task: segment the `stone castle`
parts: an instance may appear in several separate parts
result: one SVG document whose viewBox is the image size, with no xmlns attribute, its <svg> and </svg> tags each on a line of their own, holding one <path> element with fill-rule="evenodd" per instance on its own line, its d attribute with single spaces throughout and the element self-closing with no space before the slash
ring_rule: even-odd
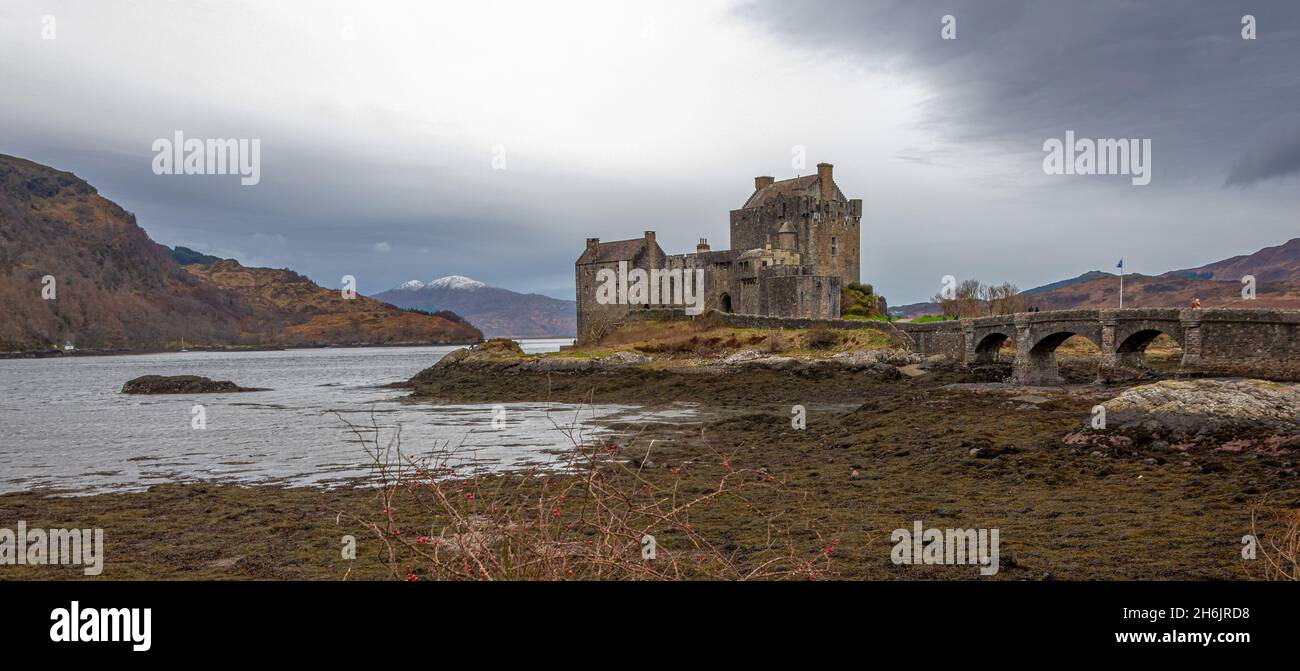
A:
<svg viewBox="0 0 1300 671">
<path fill-rule="evenodd" d="M 810 319 L 840 318 L 840 291 L 846 284 L 859 282 L 861 199 L 848 200 L 833 181 L 831 164 L 820 163 L 816 174 L 779 181 L 770 176 L 755 177 L 755 190 L 742 207 L 730 212 L 730 249 L 713 251 L 702 237 L 694 253 L 666 255 L 657 243 L 652 230 L 641 238 L 608 242 L 588 237 L 585 250 L 575 263 L 578 338 L 587 339 L 593 327 L 618 323 L 632 310 L 679 307 L 660 297 L 660 303 L 606 304 L 598 300 L 599 274 L 602 268 L 617 273 L 621 264 L 630 269 L 703 271 L 703 309 L 732 313 Z"/>
</svg>

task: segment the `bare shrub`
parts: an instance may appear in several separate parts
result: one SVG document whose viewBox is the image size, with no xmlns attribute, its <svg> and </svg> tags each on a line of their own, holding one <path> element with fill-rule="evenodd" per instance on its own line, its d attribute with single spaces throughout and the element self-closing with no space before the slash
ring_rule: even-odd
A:
<svg viewBox="0 0 1300 671">
<path fill-rule="evenodd" d="M 617 320 L 605 317 L 589 317 L 584 325 L 583 332 L 578 334 L 577 341 L 581 344 L 595 344 L 600 342 L 614 330 L 619 325 Z"/>
<path fill-rule="evenodd" d="M 733 468 L 730 456 L 718 455 L 711 465 L 696 460 L 672 469 L 652 467 L 653 440 L 640 458 L 621 460 L 610 442 L 584 440 L 571 429 L 555 426 L 569 437 L 573 448 L 545 471 L 535 467 L 525 472 L 497 473 L 465 469 L 466 452 L 441 445 L 420 457 L 401 453 L 400 426 L 382 448 L 378 427 L 356 427 L 339 415 L 371 457 L 378 510 L 366 515 L 348 514 L 372 533 L 383 545 L 383 562 L 392 578 L 410 580 L 681 580 L 813 579 L 832 574 L 831 553 L 838 540 L 827 543 L 815 525 L 804 494 L 792 490 L 764 469 Z M 718 512 L 736 516 L 734 526 L 762 529 L 762 542 L 741 547 L 726 537 L 714 537 L 700 530 L 692 520 Z M 707 487 L 691 476 L 709 466 L 722 467 Z M 411 518 L 420 520 L 418 530 L 403 527 Z M 777 501 L 765 507 L 757 501 Z M 656 556 L 648 557 L 651 542 Z"/>
<path fill-rule="evenodd" d="M 840 335 L 833 331 L 826 329 L 814 329 L 807 332 L 805 339 L 805 343 L 808 348 L 815 350 L 824 350 L 833 348 L 839 344 L 841 339 Z"/>
<path fill-rule="evenodd" d="M 785 351 L 785 346 L 781 333 L 774 331 L 768 335 L 764 349 L 769 354 L 777 354 Z"/>
<path fill-rule="evenodd" d="M 1251 579 L 1273 581 L 1300 581 L 1300 509 L 1267 507 L 1262 503 L 1253 508 L 1251 530 L 1257 544 L 1257 559 L 1248 563 L 1247 574 Z M 1268 529 L 1261 533 L 1259 521 L 1262 512 L 1269 520 Z"/>
</svg>

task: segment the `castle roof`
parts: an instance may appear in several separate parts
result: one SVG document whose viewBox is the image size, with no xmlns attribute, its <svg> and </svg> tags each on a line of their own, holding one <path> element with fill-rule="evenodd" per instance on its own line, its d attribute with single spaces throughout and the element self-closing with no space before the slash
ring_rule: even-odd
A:
<svg viewBox="0 0 1300 671">
<path fill-rule="evenodd" d="M 816 174 L 803 176 L 774 182 L 767 186 L 754 192 L 742 207 L 742 209 L 761 207 L 776 199 L 791 196 L 804 195 L 816 198 L 820 192 L 820 176 Z M 848 200 L 836 185 L 832 185 L 835 200 L 842 201 Z"/>
<path fill-rule="evenodd" d="M 626 240 L 603 242 L 587 248 L 577 261 L 578 264 L 614 262 L 621 261 L 631 261 L 644 250 L 648 242 L 646 237 Z"/>
</svg>

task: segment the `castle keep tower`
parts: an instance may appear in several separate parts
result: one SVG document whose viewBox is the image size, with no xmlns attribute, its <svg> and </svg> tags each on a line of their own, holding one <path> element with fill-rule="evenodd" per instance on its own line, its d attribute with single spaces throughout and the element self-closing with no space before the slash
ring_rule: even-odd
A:
<svg viewBox="0 0 1300 671">
<path fill-rule="evenodd" d="M 779 181 L 770 176 L 755 177 L 755 189 L 741 208 L 730 212 L 730 250 L 715 250 L 701 237 L 694 253 L 667 255 L 657 244 L 654 231 L 646 231 L 644 237 L 605 243 L 592 237 L 575 265 L 579 340 L 594 338 L 611 324 L 625 320 L 630 311 L 660 307 L 679 307 L 666 303 L 602 304 L 597 294 L 597 277 L 601 270 L 613 271 L 620 266 L 651 271 L 657 269 L 702 272 L 704 308 L 723 312 L 807 319 L 827 319 L 840 317 L 840 291 L 846 284 L 859 282 L 861 199 L 848 200 L 833 181 L 833 165 L 820 163 L 816 174 Z"/>
<path fill-rule="evenodd" d="M 755 177 L 755 191 L 741 208 L 730 212 L 731 248 L 743 250 L 761 248 L 768 240 L 777 241 L 783 224 L 790 224 L 795 231 L 796 249 L 812 269 L 811 274 L 839 276 L 843 284 L 860 282 L 860 221 L 863 202 L 859 199 L 848 200 L 833 181 L 833 166 L 828 163 L 819 163 L 816 174 L 776 182 L 769 176 Z"/>
</svg>

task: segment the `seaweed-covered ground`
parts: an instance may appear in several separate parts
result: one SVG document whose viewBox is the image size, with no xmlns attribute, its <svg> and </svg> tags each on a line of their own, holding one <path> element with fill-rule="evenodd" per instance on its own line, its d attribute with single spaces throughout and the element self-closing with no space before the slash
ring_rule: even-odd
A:
<svg viewBox="0 0 1300 671">
<path fill-rule="evenodd" d="M 1088 427 L 1094 406 L 1118 395 L 1129 385 L 1094 385 L 1088 355 L 1066 349 L 1062 357 L 1063 387 L 1023 388 L 1000 382 L 1005 364 L 975 371 L 937 361 L 841 364 L 810 362 L 705 366 L 673 356 L 650 364 L 629 358 L 616 365 L 519 365 L 537 359 L 499 352 L 436 367 L 412 380 L 412 403 L 547 400 L 689 405 L 698 411 L 689 421 L 628 425 L 612 447 L 615 457 L 636 462 L 651 480 L 678 480 L 686 491 L 708 492 L 729 469 L 764 469 L 801 495 L 799 514 L 835 540 L 827 577 L 855 579 L 981 579 L 975 566 L 910 566 L 891 563 L 892 531 L 920 521 L 929 528 L 998 528 L 1000 535 L 1000 580 L 1243 579 L 1255 568 L 1242 558 L 1242 537 L 1252 532 L 1252 510 L 1258 505 L 1300 509 L 1296 449 L 1216 449 L 1212 443 L 1177 450 L 1166 443 L 1137 439 L 1077 445 L 1066 438 Z M 25 519 L 29 526 L 104 527 L 108 546 L 104 578 L 352 579 L 388 577 L 382 545 L 352 517 L 375 517 L 381 507 L 372 488 L 320 490 L 188 484 L 157 487 L 143 492 L 54 499 L 31 493 L 0 495 L 0 520 Z M 761 545 L 768 530 L 738 505 L 718 504 L 691 512 L 691 525 L 702 535 L 739 551 Z M 0 578 L 81 577 L 76 567 L 5 567 Z M 430 526 L 413 505 L 400 494 L 391 509 L 410 527 Z M 357 560 L 340 560 L 340 538 L 347 533 L 358 538 Z M 791 425 L 797 405 L 806 412 L 806 428 Z M 1215 436 L 1225 442 L 1257 438 L 1247 434 Z M 1157 368 L 1170 362 L 1156 353 Z"/>
</svg>

